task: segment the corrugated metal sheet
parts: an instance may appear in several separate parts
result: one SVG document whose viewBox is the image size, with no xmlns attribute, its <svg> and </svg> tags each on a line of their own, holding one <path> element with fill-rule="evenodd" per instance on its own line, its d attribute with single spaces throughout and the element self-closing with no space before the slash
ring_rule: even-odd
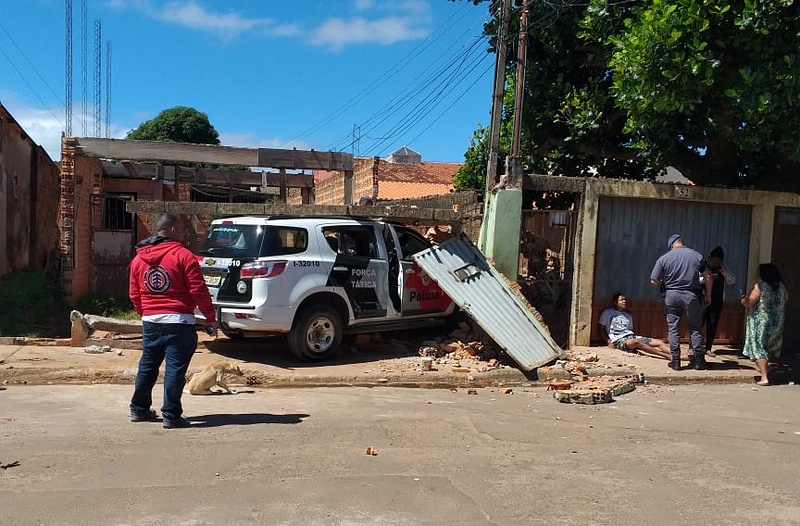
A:
<svg viewBox="0 0 800 526">
<path fill-rule="evenodd" d="M 738 279 L 736 284 L 727 286 L 726 300 L 735 302 L 739 299 L 738 288 L 745 288 L 751 220 L 750 206 L 738 205 L 626 198 L 601 198 L 599 208 L 596 253 L 594 299 L 610 299 L 615 292 L 622 292 L 634 300 L 660 300 L 659 289 L 650 284 L 649 277 L 656 260 L 667 251 L 667 238 L 674 233 L 681 234 L 686 245 L 706 255 L 716 246 L 723 246 L 726 264 Z"/>
<path fill-rule="evenodd" d="M 531 370 L 555 360 L 559 356 L 560 349 L 534 316 L 517 293 L 510 287 L 503 276 L 491 266 L 480 251 L 464 235 L 447 241 L 413 256 L 416 261 L 464 311 L 480 325 L 492 339 L 512 357 L 523 370 Z"/>
</svg>

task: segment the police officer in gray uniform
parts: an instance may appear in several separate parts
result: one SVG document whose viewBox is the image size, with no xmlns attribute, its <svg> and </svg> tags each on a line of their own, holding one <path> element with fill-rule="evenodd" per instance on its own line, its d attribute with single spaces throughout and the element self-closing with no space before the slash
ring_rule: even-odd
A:
<svg viewBox="0 0 800 526">
<path fill-rule="evenodd" d="M 685 312 L 690 330 L 690 346 L 694 354 L 694 368 L 699 370 L 707 368 L 702 332 L 703 310 L 701 303 L 701 290 L 700 276 L 704 275 L 705 294 L 702 300 L 706 305 L 710 302 L 712 282 L 706 261 L 700 253 L 682 244 L 681 234 L 672 234 L 668 240 L 669 251 L 660 257 L 656 262 L 651 273 L 651 284 L 661 285 L 665 291 L 665 308 L 668 332 L 668 339 L 672 358 L 668 365 L 675 370 L 680 370 L 680 320 Z"/>
</svg>

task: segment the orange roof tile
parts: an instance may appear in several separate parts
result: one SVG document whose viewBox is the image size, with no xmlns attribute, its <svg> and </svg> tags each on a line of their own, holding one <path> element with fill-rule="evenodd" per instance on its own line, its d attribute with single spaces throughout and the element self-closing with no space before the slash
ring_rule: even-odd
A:
<svg viewBox="0 0 800 526">
<path fill-rule="evenodd" d="M 453 177 L 463 164 L 461 163 L 433 162 L 425 162 L 418 164 L 405 164 L 382 162 L 379 165 L 379 171 L 378 178 L 380 182 L 388 181 L 401 182 L 414 182 L 436 184 L 453 185 Z"/>
<path fill-rule="evenodd" d="M 426 197 L 436 195 L 443 195 L 452 192 L 454 188 L 452 184 L 444 184 L 420 182 L 398 181 L 390 181 L 380 180 L 378 190 L 378 199 L 383 200 L 391 200 L 415 198 Z"/>
</svg>

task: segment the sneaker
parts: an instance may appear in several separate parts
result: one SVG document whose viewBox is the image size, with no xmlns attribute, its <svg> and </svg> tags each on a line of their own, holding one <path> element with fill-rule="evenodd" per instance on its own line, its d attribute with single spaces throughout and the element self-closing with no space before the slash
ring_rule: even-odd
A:
<svg viewBox="0 0 800 526">
<path fill-rule="evenodd" d="M 155 410 L 150 410 L 144 413 L 131 413 L 131 422 L 153 422 L 158 420 L 158 416 Z"/>
<path fill-rule="evenodd" d="M 163 419 L 163 426 L 165 429 L 182 428 L 186 428 L 192 425 L 190 421 L 182 417 L 171 419 Z"/>
<path fill-rule="evenodd" d="M 668 367 L 672 369 L 677 371 L 681 370 L 680 360 L 672 360 L 668 363 Z"/>
</svg>

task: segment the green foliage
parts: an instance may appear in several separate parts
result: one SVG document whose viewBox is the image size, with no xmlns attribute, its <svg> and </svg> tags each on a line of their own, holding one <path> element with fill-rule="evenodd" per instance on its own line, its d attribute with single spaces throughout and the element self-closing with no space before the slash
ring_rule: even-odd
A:
<svg viewBox="0 0 800 526">
<path fill-rule="evenodd" d="M 469 149 L 465 152 L 465 162 L 454 177 L 454 185 L 457 190 L 466 190 L 470 189 L 483 190 L 485 187 L 485 182 L 488 159 L 488 129 L 479 125 L 473 135 Z"/>
<path fill-rule="evenodd" d="M 109 317 L 126 320 L 136 320 L 140 318 L 134 309 L 128 297 L 94 293 L 87 293 L 76 302 L 76 309 L 82 313 Z"/>
<path fill-rule="evenodd" d="M 201 144 L 211 144 L 216 145 L 220 144 L 218 132 L 210 123 L 207 115 L 193 108 L 178 106 L 163 111 L 153 119 L 144 122 L 135 129 L 127 133 L 126 138 L 132 140 L 147 140 L 167 142 L 179 142 Z"/>
<path fill-rule="evenodd" d="M 0 283 L 0 310 L 3 314 L 0 318 L 0 335 L 15 336 L 53 335 L 56 325 L 68 326 L 69 307 L 65 300 L 59 282 L 55 279 L 46 277 L 44 272 L 26 269 L 4 277 Z"/>
<path fill-rule="evenodd" d="M 621 178 L 647 179 L 671 165 L 698 184 L 800 189 L 800 110 L 800 3 L 789 0 L 653 0 L 646 2 L 609 2 L 605 0 L 591 0 L 586 3 L 531 2 L 529 19 L 534 21 L 529 30 L 522 140 L 524 163 L 537 171 L 566 175 L 596 175 Z M 513 36 L 507 69 L 511 73 L 516 66 Z M 514 108 L 507 97 L 504 119 L 510 119 Z M 493 35 L 496 26 L 491 22 L 484 29 Z M 469 150 L 481 150 L 474 142 Z"/>
</svg>

